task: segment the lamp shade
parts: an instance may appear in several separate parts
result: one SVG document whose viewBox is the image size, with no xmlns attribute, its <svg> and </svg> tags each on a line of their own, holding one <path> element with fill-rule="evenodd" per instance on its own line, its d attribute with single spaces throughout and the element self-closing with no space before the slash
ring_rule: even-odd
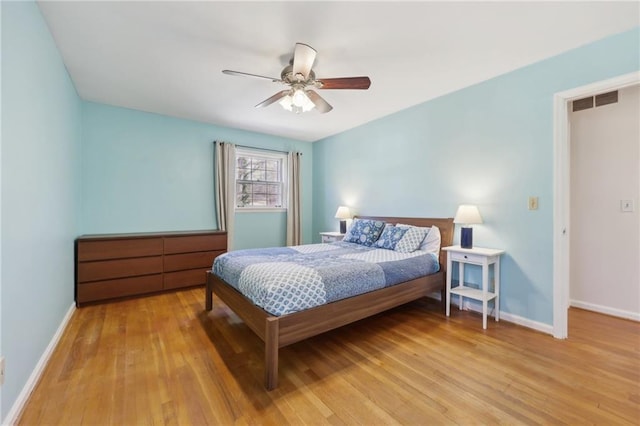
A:
<svg viewBox="0 0 640 426">
<path fill-rule="evenodd" d="M 457 211 L 454 219 L 454 223 L 465 224 L 479 224 L 483 223 L 483 222 L 478 209 L 476 205 L 460 205 Z"/>
<path fill-rule="evenodd" d="M 351 213 L 348 207 L 344 206 L 340 206 L 337 210 L 335 215 L 335 219 L 336 218 L 343 220 L 350 219 L 351 217 Z"/>
</svg>

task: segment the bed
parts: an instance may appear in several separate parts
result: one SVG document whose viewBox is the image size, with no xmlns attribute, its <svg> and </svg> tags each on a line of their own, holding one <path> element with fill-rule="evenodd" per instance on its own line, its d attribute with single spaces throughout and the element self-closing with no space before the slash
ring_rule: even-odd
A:
<svg viewBox="0 0 640 426">
<path fill-rule="evenodd" d="M 278 357 L 280 348 L 359 320 L 423 297 L 439 292 L 444 303 L 446 254 L 442 249 L 436 256 L 436 262 L 439 262 L 439 270 L 434 273 L 370 291 L 299 311 L 277 315 L 264 309 L 239 291 L 234 286 L 218 276 L 212 270 L 207 272 L 205 306 L 208 311 L 213 309 L 213 293 L 241 318 L 246 324 L 265 344 L 265 387 L 270 391 L 278 386 Z M 358 219 L 381 221 L 391 224 L 404 224 L 419 227 L 437 226 L 440 232 L 440 247 L 451 246 L 453 235 L 453 218 L 407 218 L 359 216 Z"/>
</svg>

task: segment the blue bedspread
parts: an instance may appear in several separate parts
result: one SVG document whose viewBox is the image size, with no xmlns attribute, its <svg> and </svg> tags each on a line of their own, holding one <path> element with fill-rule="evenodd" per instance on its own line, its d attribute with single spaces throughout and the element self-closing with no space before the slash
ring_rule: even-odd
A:
<svg viewBox="0 0 640 426">
<path fill-rule="evenodd" d="M 278 316 L 298 311 L 397 284 L 437 272 L 439 268 L 438 258 L 433 254 L 425 252 L 401 253 L 390 250 L 374 248 L 348 242 L 336 242 L 329 244 L 317 244 L 289 247 L 241 250 L 230 252 L 217 257 L 214 262 L 213 272 L 270 314 Z"/>
</svg>

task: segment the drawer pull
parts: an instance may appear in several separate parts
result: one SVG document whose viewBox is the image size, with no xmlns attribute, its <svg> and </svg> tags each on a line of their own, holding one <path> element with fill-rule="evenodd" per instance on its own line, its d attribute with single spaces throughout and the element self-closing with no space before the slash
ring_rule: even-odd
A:
<svg viewBox="0 0 640 426">
<path fill-rule="evenodd" d="M 468 256 L 466 255 L 463 256 L 465 257 L 463 258 L 468 259 Z"/>
</svg>

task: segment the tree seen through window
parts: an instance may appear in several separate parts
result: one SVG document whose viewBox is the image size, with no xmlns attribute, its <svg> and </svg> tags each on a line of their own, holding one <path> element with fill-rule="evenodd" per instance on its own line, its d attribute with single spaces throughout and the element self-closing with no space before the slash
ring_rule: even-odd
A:
<svg viewBox="0 0 640 426">
<path fill-rule="evenodd" d="M 245 153 L 238 153 L 236 165 L 236 191 L 237 207 L 242 208 L 250 207 L 265 208 L 279 208 L 283 207 L 283 160 L 280 158 L 273 158 L 265 156 L 255 155 L 249 155 Z"/>
</svg>

